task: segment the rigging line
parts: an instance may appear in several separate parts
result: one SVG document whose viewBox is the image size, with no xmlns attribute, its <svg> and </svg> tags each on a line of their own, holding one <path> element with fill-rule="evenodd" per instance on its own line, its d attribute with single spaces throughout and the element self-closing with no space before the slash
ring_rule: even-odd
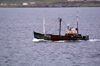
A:
<svg viewBox="0 0 100 66">
<path fill-rule="evenodd" d="M 58 25 L 58 24 L 48 25 L 49 26 L 53 27 L 54 26 Z M 46 26 L 47 26 L 47 25 Z"/>
<path fill-rule="evenodd" d="M 57 24 L 55 24 L 58 20 L 58 19 L 51 25 L 44 25 L 47 26 L 53 26 Z"/>
<path fill-rule="evenodd" d="M 51 27 L 45 32 L 47 33 L 52 27 Z"/>
<path fill-rule="evenodd" d="M 47 33 L 53 26 L 52 26 L 45 32 Z M 59 25 L 59 24 L 58 23 L 58 25 Z M 55 26 L 55 25 L 54 24 L 54 26 Z"/>
<path fill-rule="evenodd" d="M 53 26 L 50 27 L 46 32 L 46 33 L 54 26 L 56 25 L 54 23 Z M 58 18 L 55 23 L 59 20 Z"/>
</svg>

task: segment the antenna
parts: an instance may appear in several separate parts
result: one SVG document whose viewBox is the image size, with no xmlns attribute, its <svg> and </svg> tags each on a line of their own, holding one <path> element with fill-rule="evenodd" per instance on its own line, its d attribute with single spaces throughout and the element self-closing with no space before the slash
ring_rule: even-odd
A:
<svg viewBox="0 0 100 66">
<path fill-rule="evenodd" d="M 69 31 L 69 24 L 67 24 L 67 28 Z"/>
<path fill-rule="evenodd" d="M 77 34 L 79 34 L 78 26 L 79 16 L 79 11 L 77 11 L 77 17 L 76 15 L 77 21 Z"/>
</svg>

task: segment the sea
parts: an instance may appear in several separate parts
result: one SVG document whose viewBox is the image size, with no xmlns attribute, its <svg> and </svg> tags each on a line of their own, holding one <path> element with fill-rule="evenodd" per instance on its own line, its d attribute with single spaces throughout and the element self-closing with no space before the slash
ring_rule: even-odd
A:
<svg viewBox="0 0 100 66">
<path fill-rule="evenodd" d="M 63 7 L 65 8 L 59 7 L 61 8 L 0 8 L 0 66 L 100 66 L 100 7 Z M 79 11 L 79 19 L 78 21 L 79 33 L 83 35 L 89 35 L 89 40 L 85 41 L 84 40 L 78 41 L 59 41 L 55 42 L 47 41 L 33 41 L 34 39 L 33 31 L 40 32 L 38 33 L 43 33 L 43 14 L 44 12 L 45 24 L 46 24 L 45 26 L 47 33 L 57 35 L 55 34 L 59 34 L 59 23 L 58 18 L 61 18 L 62 20 L 61 25 L 61 35 L 65 35 L 65 31 L 67 30 L 67 26 L 69 23 L 69 27 L 72 28 L 72 27 L 75 28 L 77 27 L 77 21 L 76 17 L 77 15 L 77 11 Z"/>
</svg>

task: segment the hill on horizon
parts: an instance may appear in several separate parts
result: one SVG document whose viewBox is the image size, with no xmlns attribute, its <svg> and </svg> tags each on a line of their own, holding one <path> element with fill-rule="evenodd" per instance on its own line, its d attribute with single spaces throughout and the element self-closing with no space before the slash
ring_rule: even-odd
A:
<svg viewBox="0 0 100 66">
<path fill-rule="evenodd" d="M 9 3 L 15 3 L 28 2 L 52 2 L 63 1 L 67 1 L 65 0 L 0 0 L 1 3 L 6 3 L 4 2 Z"/>
<path fill-rule="evenodd" d="M 0 0 L 0 7 L 100 7 L 100 1 L 91 1 L 89 0 L 90 1 L 85 0 L 87 1 L 75 1 L 61 0 Z M 34 3 L 35 3 L 35 4 L 34 5 Z"/>
</svg>

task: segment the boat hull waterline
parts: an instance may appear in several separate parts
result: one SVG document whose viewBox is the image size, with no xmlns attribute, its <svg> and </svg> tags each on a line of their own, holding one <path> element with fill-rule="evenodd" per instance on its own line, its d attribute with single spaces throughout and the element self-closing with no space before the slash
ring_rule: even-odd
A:
<svg viewBox="0 0 100 66">
<path fill-rule="evenodd" d="M 84 36 L 67 36 L 57 35 L 47 34 L 43 34 L 33 31 L 34 37 L 34 38 L 38 39 L 42 39 L 52 41 L 57 41 L 68 40 L 66 41 L 75 40 L 89 40 L 89 36 L 88 35 Z"/>
</svg>

